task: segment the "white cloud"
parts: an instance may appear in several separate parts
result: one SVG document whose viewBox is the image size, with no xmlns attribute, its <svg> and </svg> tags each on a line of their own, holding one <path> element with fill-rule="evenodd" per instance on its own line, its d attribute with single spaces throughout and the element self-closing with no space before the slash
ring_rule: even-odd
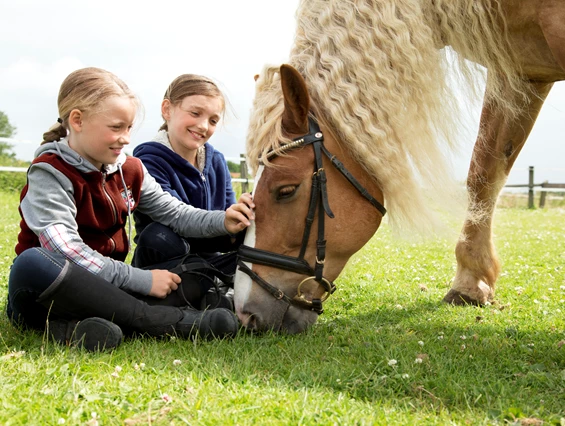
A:
<svg viewBox="0 0 565 426">
<path fill-rule="evenodd" d="M 254 94 L 253 76 L 266 64 L 283 63 L 288 57 L 295 31 L 294 14 L 299 0 L 274 1 L 270 0 L 161 0 L 151 3 L 129 0 L 78 1 L 74 0 L 13 0 L 0 2 L 0 52 L 0 110 L 5 112 L 18 130 L 17 138 L 30 141 L 39 141 L 42 134 L 57 118 L 56 97 L 61 83 L 70 71 L 86 66 L 96 66 L 110 70 L 123 79 L 139 96 L 145 107 L 145 117 L 134 134 L 134 145 L 152 137 L 161 123 L 159 107 L 164 91 L 172 79 L 183 73 L 197 73 L 206 75 L 218 81 L 232 104 L 236 117 L 229 116 L 210 142 L 228 156 L 236 156 L 244 151 L 248 117 Z M 565 83 L 557 83 L 548 98 L 530 138 L 516 164 L 516 179 L 520 182 L 528 178 L 524 168 L 531 164 L 539 169 L 558 166 L 565 155 L 565 145 L 562 140 L 565 133 Z M 462 177 L 467 169 L 478 123 L 478 112 L 470 122 L 468 148 L 460 160 Z M 16 147 L 17 154 L 23 153 L 25 159 L 32 159 L 34 142 Z M 549 177 L 550 181 L 565 181 L 565 171 L 559 176 Z"/>
<path fill-rule="evenodd" d="M 57 95 L 62 80 L 72 71 L 85 66 L 78 58 L 65 57 L 61 58 L 52 63 L 44 63 L 32 57 L 27 56 L 17 58 L 15 61 L 0 69 L 0 91 L 22 91 L 20 90 L 39 92 L 38 94 Z"/>
</svg>

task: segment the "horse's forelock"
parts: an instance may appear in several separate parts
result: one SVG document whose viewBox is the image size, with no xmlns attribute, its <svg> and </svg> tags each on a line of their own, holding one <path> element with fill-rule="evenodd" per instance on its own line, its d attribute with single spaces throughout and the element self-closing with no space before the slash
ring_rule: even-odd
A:
<svg viewBox="0 0 565 426">
<path fill-rule="evenodd" d="M 256 81 L 256 93 L 253 106 L 247 138 L 247 157 L 251 168 L 254 173 L 257 169 L 260 161 L 268 165 L 269 163 L 267 156 L 268 152 L 275 150 L 282 145 L 290 142 L 289 138 L 284 135 L 282 129 L 282 116 L 284 109 L 284 105 L 280 83 L 279 66 L 268 66 L 264 67 L 263 71 Z"/>
</svg>

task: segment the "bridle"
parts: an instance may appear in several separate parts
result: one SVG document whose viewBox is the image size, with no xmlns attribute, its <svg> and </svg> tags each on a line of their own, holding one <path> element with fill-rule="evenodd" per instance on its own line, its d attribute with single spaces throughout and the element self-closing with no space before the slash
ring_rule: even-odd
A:
<svg viewBox="0 0 565 426">
<path fill-rule="evenodd" d="M 385 207 L 368 192 L 353 176 L 338 159 L 327 150 L 323 143 L 323 136 L 317 122 L 309 117 L 309 133 L 267 154 L 267 160 L 275 157 L 286 151 L 311 145 L 315 155 L 311 192 L 308 210 L 301 248 L 298 257 L 294 257 L 258 249 L 243 245 L 238 249 L 238 264 L 239 270 L 247 275 L 276 299 L 285 301 L 289 304 L 313 311 L 319 314 L 323 313 L 322 303 L 336 290 L 335 284 L 323 276 L 326 249 L 325 230 L 325 214 L 330 218 L 335 218 L 329 206 L 326 187 L 327 181 L 325 171 L 323 167 L 323 154 L 327 157 L 338 171 L 384 216 L 386 212 Z M 264 265 L 297 273 L 308 276 L 298 286 L 296 295 L 292 298 L 266 281 L 248 267 L 244 262 Z M 318 235 L 316 245 L 316 257 L 315 266 L 311 267 L 304 258 L 308 243 L 311 229 L 317 208 L 318 214 Z M 312 280 L 317 282 L 325 289 L 322 297 L 311 300 L 306 299 L 301 289 L 303 284 Z"/>
</svg>

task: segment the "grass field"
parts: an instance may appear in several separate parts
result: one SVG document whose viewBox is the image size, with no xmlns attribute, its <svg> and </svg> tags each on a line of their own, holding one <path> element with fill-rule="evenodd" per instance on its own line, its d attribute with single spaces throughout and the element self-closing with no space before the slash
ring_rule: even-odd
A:
<svg viewBox="0 0 565 426">
<path fill-rule="evenodd" d="M 454 307 L 441 304 L 455 270 L 452 241 L 438 241 L 412 245 L 393 240 L 386 226 L 352 260 L 337 282 L 338 291 L 328 300 L 325 313 L 308 333 L 296 336 L 240 333 L 234 340 L 203 342 L 169 338 L 128 340 L 112 353 L 95 354 L 53 344 L 41 335 L 16 330 L 0 315 L 0 424 L 139 425 L 151 424 L 238 425 L 494 425 L 498 424 L 537 425 L 546 424 L 565 425 L 565 210 L 558 208 L 541 210 L 497 209 L 495 239 L 504 266 L 495 303 L 486 307 Z M 18 227 L 17 194 L 0 193 L 0 247 L 0 307 L 5 305 L 8 275 Z"/>
</svg>

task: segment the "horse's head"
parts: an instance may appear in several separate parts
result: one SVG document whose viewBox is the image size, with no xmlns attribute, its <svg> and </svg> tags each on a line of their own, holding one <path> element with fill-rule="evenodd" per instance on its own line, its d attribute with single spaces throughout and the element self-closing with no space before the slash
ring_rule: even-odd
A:
<svg viewBox="0 0 565 426">
<path fill-rule="evenodd" d="M 323 117 L 312 118 L 310 100 L 304 78 L 293 68 L 284 64 L 279 71 L 284 109 L 280 123 L 282 134 L 293 142 L 278 146 L 271 142 L 272 149 L 263 155 L 264 163 L 257 170 L 254 189 L 255 221 L 248 229 L 244 245 L 240 250 L 240 263 L 235 280 L 235 305 L 238 316 L 246 327 L 258 330 L 282 330 L 292 333 L 301 332 L 315 322 L 321 310 L 321 304 L 334 290 L 333 282 L 341 272 L 349 258 L 365 244 L 379 227 L 384 210 L 382 192 L 362 167 L 358 164 L 326 125 Z"/>
</svg>

